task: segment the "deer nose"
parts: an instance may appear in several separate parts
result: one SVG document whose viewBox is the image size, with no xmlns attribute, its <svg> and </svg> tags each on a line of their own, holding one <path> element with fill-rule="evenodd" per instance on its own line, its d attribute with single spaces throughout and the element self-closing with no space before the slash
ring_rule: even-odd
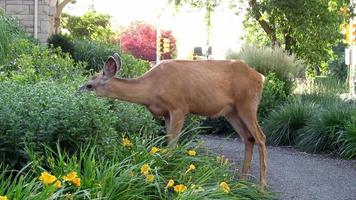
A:
<svg viewBox="0 0 356 200">
<path fill-rule="evenodd" d="M 87 86 L 87 84 L 85 84 L 79 88 L 77 92 L 77 94 L 88 91 L 89 89 Z"/>
</svg>

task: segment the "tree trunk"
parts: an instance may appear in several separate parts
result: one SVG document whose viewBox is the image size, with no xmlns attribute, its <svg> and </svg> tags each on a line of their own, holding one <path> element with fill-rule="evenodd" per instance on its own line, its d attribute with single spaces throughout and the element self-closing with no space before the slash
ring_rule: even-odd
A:
<svg viewBox="0 0 356 200">
<path fill-rule="evenodd" d="M 252 10 L 252 12 L 255 18 L 261 26 L 262 28 L 267 34 L 270 38 L 274 47 L 276 45 L 280 46 L 280 44 L 277 40 L 276 33 L 274 29 L 268 24 L 268 22 L 263 19 L 262 20 L 262 15 L 259 10 L 258 5 L 259 4 L 255 1 L 257 0 L 250 0 L 249 3 L 250 6 Z"/>
<path fill-rule="evenodd" d="M 75 0 L 63 0 L 61 3 L 60 0 L 58 0 L 57 3 L 56 8 L 56 12 L 54 20 L 54 29 L 56 34 L 58 34 L 60 31 L 60 17 L 64 7 L 68 4 L 74 1 Z"/>
</svg>

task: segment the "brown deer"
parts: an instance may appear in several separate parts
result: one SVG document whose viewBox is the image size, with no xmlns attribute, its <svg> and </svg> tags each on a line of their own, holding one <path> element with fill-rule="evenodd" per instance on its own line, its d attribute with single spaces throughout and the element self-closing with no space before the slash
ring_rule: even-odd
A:
<svg viewBox="0 0 356 200">
<path fill-rule="evenodd" d="M 104 66 L 103 72 L 95 74 L 87 83 L 80 88 L 80 91 L 95 91 L 97 96 L 109 97 L 143 105 L 147 107 L 154 115 L 164 117 L 167 129 L 167 134 L 170 144 L 178 136 L 182 128 L 185 117 L 188 113 L 211 117 L 217 117 L 222 116 L 226 118 L 240 136 L 245 144 L 245 156 L 242 170 L 243 178 L 246 179 L 250 171 L 254 142 L 258 147 L 259 155 L 260 177 L 260 183 L 263 189 L 267 184 L 266 175 L 267 155 L 265 143 L 265 136 L 258 123 L 256 115 L 263 88 L 264 76 L 259 73 L 241 61 L 216 61 L 212 60 L 194 61 L 172 60 L 164 60 L 140 77 L 132 79 L 121 79 L 115 77 L 116 73 L 121 69 L 121 59 L 117 53 L 109 57 Z"/>
</svg>

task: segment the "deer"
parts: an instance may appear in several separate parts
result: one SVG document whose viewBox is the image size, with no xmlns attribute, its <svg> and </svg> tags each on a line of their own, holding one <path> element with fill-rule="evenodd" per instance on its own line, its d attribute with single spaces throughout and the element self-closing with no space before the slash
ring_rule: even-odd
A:
<svg viewBox="0 0 356 200">
<path fill-rule="evenodd" d="M 115 77 L 121 68 L 121 58 L 116 52 L 113 56 L 109 56 L 104 64 L 103 71 L 95 74 L 84 85 L 80 87 L 79 91 L 94 91 L 98 97 L 106 97 L 125 101 L 142 105 L 146 107 L 153 115 L 164 118 L 167 134 L 167 138 L 170 146 L 175 141 L 183 127 L 184 119 L 187 114 L 193 114 L 210 117 L 225 117 L 234 129 L 239 135 L 245 146 L 245 153 L 241 173 L 242 179 L 246 180 L 250 171 L 254 145 L 255 143 L 258 147 L 259 157 L 259 179 L 262 190 L 267 186 L 266 172 L 267 162 L 266 138 L 257 120 L 257 112 L 263 89 L 264 76 L 249 66 L 243 60 L 164 60 L 158 63 L 140 77 L 129 79 L 119 78 Z"/>
</svg>

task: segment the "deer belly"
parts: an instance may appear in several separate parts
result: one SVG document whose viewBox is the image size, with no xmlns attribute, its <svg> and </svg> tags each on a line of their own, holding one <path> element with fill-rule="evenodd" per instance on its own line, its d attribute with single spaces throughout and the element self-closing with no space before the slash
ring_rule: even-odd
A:
<svg viewBox="0 0 356 200">
<path fill-rule="evenodd" d="M 234 107 L 231 105 L 226 105 L 222 106 L 208 106 L 197 108 L 191 108 L 190 111 L 191 113 L 199 115 L 206 116 L 213 118 L 220 117 L 220 116 L 224 116 L 229 113 L 233 111 Z"/>
</svg>

